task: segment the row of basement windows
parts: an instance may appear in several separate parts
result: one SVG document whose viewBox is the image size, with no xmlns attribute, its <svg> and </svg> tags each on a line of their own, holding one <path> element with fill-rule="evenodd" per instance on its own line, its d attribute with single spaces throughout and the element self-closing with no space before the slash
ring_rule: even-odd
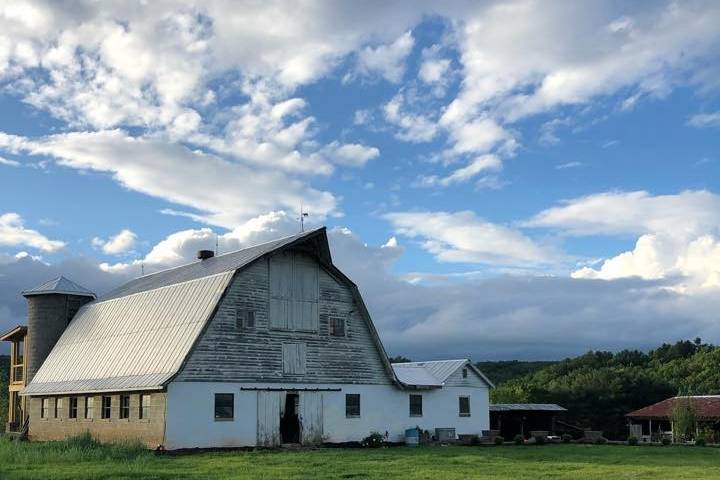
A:
<svg viewBox="0 0 720 480">
<path fill-rule="evenodd" d="M 215 393 L 215 406 L 214 410 L 215 420 L 232 420 L 234 417 L 234 394 L 230 393 Z M 361 398 L 360 394 L 345 394 L 345 410 L 347 418 L 356 418 L 361 416 Z M 419 394 L 409 394 L 409 415 L 415 417 L 421 417 L 423 414 L 423 396 Z M 458 408 L 459 416 L 463 417 L 467 417 L 471 416 L 470 407 L 470 396 L 458 396 Z"/>
<path fill-rule="evenodd" d="M 96 418 L 94 413 L 95 409 L 95 397 L 91 396 L 75 397 L 56 397 L 51 413 L 50 397 L 45 397 L 41 399 L 41 418 L 61 418 L 61 413 L 63 410 L 63 402 L 67 400 L 67 418 L 72 419 L 82 418 L 85 419 L 91 419 Z M 150 414 L 151 398 L 151 394 L 138 394 L 138 419 L 148 419 Z M 112 414 L 113 396 L 102 396 L 99 407 L 101 419 L 110 419 Z M 119 419 L 130 419 L 130 400 L 131 394 L 119 395 L 120 406 L 119 413 Z"/>
</svg>

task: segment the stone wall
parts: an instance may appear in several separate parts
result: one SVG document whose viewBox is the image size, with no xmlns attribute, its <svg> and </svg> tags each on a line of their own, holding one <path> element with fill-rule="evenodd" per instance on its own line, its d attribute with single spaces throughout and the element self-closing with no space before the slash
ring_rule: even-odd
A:
<svg viewBox="0 0 720 480">
<path fill-rule="evenodd" d="M 102 395 L 91 395 L 94 399 L 92 418 L 84 418 L 85 395 L 78 396 L 78 411 L 77 418 L 69 418 L 70 396 L 46 397 L 49 401 L 48 418 L 41 418 L 42 397 L 31 397 L 30 402 L 30 425 L 29 438 L 36 441 L 59 440 L 89 431 L 94 438 L 102 442 L 109 442 L 121 440 L 140 440 L 150 448 L 164 444 L 166 392 L 141 392 L 151 396 L 148 418 L 139 419 L 140 393 L 130 391 L 130 415 L 128 419 L 120 419 L 120 393 L 104 394 L 112 398 L 111 415 L 109 419 L 101 419 Z M 58 410 L 58 418 L 54 417 L 56 401 L 61 398 L 61 406 Z"/>
</svg>

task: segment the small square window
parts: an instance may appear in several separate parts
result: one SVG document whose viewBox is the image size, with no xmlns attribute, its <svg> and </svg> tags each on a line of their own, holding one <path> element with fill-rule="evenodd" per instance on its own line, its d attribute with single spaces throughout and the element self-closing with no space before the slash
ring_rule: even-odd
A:
<svg viewBox="0 0 720 480">
<path fill-rule="evenodd" d="M 130 395 L 120 395 L 120 408 L 119 417 L 122 419 L 129 419 L 130 413 Z"/>
<path fill-rule="evenodd" d="M 139 395 L 139 419 L 145 419 L 149 418 L 149 411 L 151 403 L 151 395 L 147 394 Z"/>
<path fill-rule="evenodd" d="M 360 417 L 360 394 L 346 394 L 345 398 L 346 400 L 346 417 L 352 418 L 353 417 Z"/>
<path fill-rule="evenodd" d="M 463 417 L 467 417 L 471 416 L 470 407 L 470 397 L 466 396 L 459 396 L 459 416 Z"/>
<path fill-rule="evenodd" d="M 234 417 L 234 394 L 230 393 L 215 393 L 215 403 L 214 416 L 215 420 L 232 420 Z"/>
<path fill-rule="evenodd" d="M 410 416 L 423 416 L 422 401 L 422 395 L 414 394 L 409 394 L 409 412 Z"/>
<path fill-rule="evenodd" d="M 70 397 L 70 398 L 68 402 L 69 407 L 68 408 L 68 418 L 77 418 L 77 397 Z"/>
<path fill-rule="evenodd" d="M 329 320 L 329 328 L 331 336 L 342 337 L 346 335 L 345 321 L 343 318 L 331 317 Z"/>
<path fill-rule="evenodd" d="M 111 419 L 112 397 L 110 396 L 103 396 L 102 399 L 101 414 L 101 418 L 106 419 Z"/>
<path fill-rule="evenodd" d="M 238 309 L 236 312 L 236 329 L 253 329 L 255 326 L 255 311 L 251 310 Z"/>
</svg>

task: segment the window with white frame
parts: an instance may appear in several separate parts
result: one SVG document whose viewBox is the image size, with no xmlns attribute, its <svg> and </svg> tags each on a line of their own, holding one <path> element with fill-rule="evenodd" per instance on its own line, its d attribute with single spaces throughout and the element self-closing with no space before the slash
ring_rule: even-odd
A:
<svg viewBox="0 0 720 480">
<path fill-rule="evenodd" d="M 345 398 L 346 402 L 346 417 L 351 418 L 360 417 L 361 408 L 360 407 L 360 394 L 346 394 Z"/>
<path fill-rule="evenodd" d="M 423 397 L 419 394 L 409 394 L 409 415 L 415 417 L 419 417 L 423 415 L 423 407 L 422 403 Z"/>
<path fill-rule="evenodd" d="M 50 399 L 48 398 L 42 398 L 41 401 L 41 418 L 49 418 L 50 409 L 49 405 Z"/>
<path fill-rule="evenodd" d="M 459 396 L 459 417 L 467 417 L 471 416 L 470 405 L 470 396 Z"/>
</svg>

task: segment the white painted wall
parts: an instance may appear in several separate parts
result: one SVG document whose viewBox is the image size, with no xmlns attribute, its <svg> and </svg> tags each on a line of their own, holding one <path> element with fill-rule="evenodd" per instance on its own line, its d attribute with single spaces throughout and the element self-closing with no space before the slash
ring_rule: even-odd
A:
<svg viewBox="0 0 720 480">
<path fill-rule="evenodd" d="M 457 434 L 477 434 L 489 429 L 489 392 L 487 388 L 451 387 L 435 390 L 414 392 L 401 390 L 394 386 L 380 385 L 322 385 L 292 384 L 193 382 L 173 382 L 168 386 L 166 426 L 166 449 L 255 446 L 257 434 L 257 391 L 242 391 L 240 387 L 262 387 L 295 389 L 302 388 L 340 388 L 342 391 L 323 391 L 323 425 L 325 440 L 329 442 L 359 441 L 371 431 L 388 432 L 390 441 L 397 442 L 404 441 L 404 430 L 416 426 L 435 432 L 434 428 L 455 428 Z M 214 421 L 214 393 L 235 393 L 235 417 L 233 421 Z M 348 392 L 361 394 L 361 416 L 357 418 L 345 418 L 345 396 Z M 409 397 L 410 393 L 421 393 L 423 397 L 423 417 L 413 417 L 409 416 Z M 458 397 L 462 395 L 470 395 L 471 417 L 459 417 Z"/>
</svg>

